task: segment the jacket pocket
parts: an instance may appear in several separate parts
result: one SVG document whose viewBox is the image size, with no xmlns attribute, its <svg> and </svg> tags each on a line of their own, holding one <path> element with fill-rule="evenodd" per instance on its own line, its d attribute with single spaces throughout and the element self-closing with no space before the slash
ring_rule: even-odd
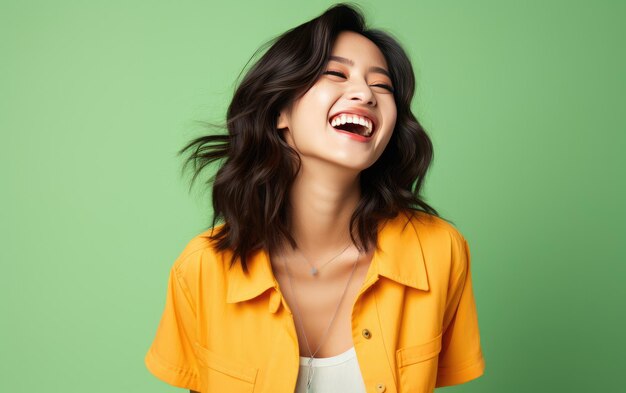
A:
<svg viewBox="0 0 626 393">
<path fill-rule="evenodd" d="M 237 393 L 252 393 L 255 385 L 258 369 L 224 357 L 195 342 L 194 348 L 198 361 L 201 380 L 202 392 L 217 392 L 219 391 Z"/>
<path fill-rule="evenodd" d="M 396 351 L 396 361 L 401 393 L 409 392 L 414 393 L 429 393 L 434 391 L 437 376 L 438 356 L 441 351 L 442 337 L 441 332 L 439 335 L 425 342 L 420 344 L 402 348 Z"/>
</svg>

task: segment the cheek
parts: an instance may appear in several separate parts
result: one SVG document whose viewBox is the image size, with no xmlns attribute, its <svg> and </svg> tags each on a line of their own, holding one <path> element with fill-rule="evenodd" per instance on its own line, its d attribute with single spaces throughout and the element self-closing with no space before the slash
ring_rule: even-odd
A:
<svg viewBox="0 0 626 393">
<path fill-rule="evenodd" d="M 389 110 L 389 116 L 391 120 L 392 118 L 394 125 L 397 119 L 397 107 L 395 101 L 396 100 L 392 97 L 390 97 Z"/>
<path fill-rule="evenodd" d="M 307 107 L 302 109 L 313 111 L 328 111 L 334 102 L 339 98 L 338 95 L 337 88 L 323 83 L 318 83 L 311 88 L 307 93 L 303 101 L 307 103 Z"/>
<path fill-rule="evenodd" d="M 394 110 L 390 116 L 392 127 L 392 131 L 394 127 L 395 129 L 395 127 L 397 120 L 397 113 L 394 108 Z"/>
<path fill-rule="evenodd" d="M 301 101 L 297 111 L 297 115 L 293 120 L 294 134 L 300 134 L 305 133 L 308 135 L 324 131 L 324 127 L 328 124 L 328 118 L 330 109 L 332 106 L 332 99 L 330 94 L 326 93 L 320 93 L 318 94 L 312 95 Z"/>
<path fill-rule="evenodd" d="M 386 121 L 386 125 L 388 128 L 387 136 L 390 137 L 397 124 L 397 112 L 394 105 L 393 109 L 389 109 L 389 110 L 385 115 Z"/>
<path fill-rule="evenodd" d="M 335 93 L 333 89 L 329 88 L 319 88 L 315 97 L 319 105 L 324 106 L 328 109 L 328 105 L 332 103 L 332 102 L 336 100 L 337 93 Z"/>
</svg>

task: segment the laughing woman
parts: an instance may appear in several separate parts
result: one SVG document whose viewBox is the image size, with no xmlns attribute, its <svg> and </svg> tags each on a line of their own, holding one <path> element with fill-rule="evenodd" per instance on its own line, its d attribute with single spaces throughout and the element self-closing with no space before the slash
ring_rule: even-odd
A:
<svg viewBox="0 0 626 393">
<path fill-rule="evenodd" d="M 464 236 L 420 197 L 420 190 L 433 156 L 431 141 L 410 109 L 415 83 L 411 63 L 398 42 L 385 32 L 366 28 L 362 14 L 353 6 L 339 3 L 318 17 L 282 34 L 248 72 L 237 88 L 227 113 L 226 135 L 207 135 L 191 141 L 181 152 L 192 151 L 187 162 L 194 162 L 196 175 L 214 161 L 221 163 L 212 187 L 214 219 L 211 228 L 191 239 L 171 268 L 164 312 L 145 361 L 149 370 L 157 377 L 174 386 L 200 392 L 257 393 L 332 392 L 431 392 L 437 387 L 464 383 L 483 375 L 484 365 L 470 271 L 470 253 Z"/>
</svg>

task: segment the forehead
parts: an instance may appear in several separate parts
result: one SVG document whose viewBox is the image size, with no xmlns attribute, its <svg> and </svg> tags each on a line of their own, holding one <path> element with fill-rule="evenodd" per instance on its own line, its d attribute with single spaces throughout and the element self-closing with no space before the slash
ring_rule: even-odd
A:
<svg viewBox="0 0 626 393">
<path fill-rule="evenodd" d="M 356 66 L 360 65 L 367 66 L 377 66 L 387 69 L 387 63 L 382 52 L 372 41 L 360 34 L 350 31 L 342 31 L 337 37 L 333 46 L 331 55 L 336 56 L 340 56 L 352 60 Z"/>
</svg>

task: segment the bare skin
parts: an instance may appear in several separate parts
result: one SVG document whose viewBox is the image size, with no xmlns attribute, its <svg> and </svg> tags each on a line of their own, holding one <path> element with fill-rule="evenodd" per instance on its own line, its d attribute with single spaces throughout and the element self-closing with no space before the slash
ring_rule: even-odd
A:
<svg viewBox="0 0 626 393">
<path fill-rule="evenodd" d="M 389 141 L 396 121 L 396 108 L 392 93 L 380 87 L 380 83 L 391 83 L 387 76 L 373 69 L 388 68 L 384 56 L 373 43 L 361 35 L 351 32 L 342 32 L 335 42 L 332 55 L 350 61 L 330 61 L 326 70 L 340 72 L 341 76 L 326 74 L 302 97 L 280 113 L 276 127 L 283 131 L 285 139 L 299 154 L 302 165 L 290 192 L 292 234 L 297 243 L 299 251 L 285 245 L 271 256 L 271 264 L 281 292 L 294 316 L 301 356 L 330 357 L 344 352 L 353 346 L 351 320 L 352 306 L 365 279 L 375 248 L 371 244 L 368 253 L 361 256 L 354 244 L 335 260 L 322 268 L 315 278 L 309 274 L 310 266 L 302 254 L 318 268 L 342 251 L 350 240 L 350 219 L 361 197 L 359 177 L 361 172 L 377 160 Z M 367 142 L 357 141 L 334 129 L 329 123 L 334 114 L 360 109 L 376 122 L 376 129 Z M 327 337 L 323 337 L 334 315 L 357 257 L 357 267 Z M 289 267 L 292 278 L 291 286 L 284 265 Z"/>
<path fill-rule="evenodd" d="M 272 267 L 281 292 L 294 315 L 301 356 L 310 356 L 301 328 L 303 326 L 311 352 L 315 352 L 321 342 L 336 309 L 357 258 L 358 262 L 346 294 L 324 342 L 314 357 L 331 357 L 346 351 L 352 346 L 351 312 L 353 304 L 365 278 L 373 253 L 373 246 L 368 254 L 360 254 L 353 244 L 342 255 L 321 269 L 315 278 L 309 274 L 310 267 L 301 254 L 287 246 L 279 254 L 271 256 Z M 358 199 L 358 189 L 353 181 L 344 183 L 343 187 L 339 187 L 339 183 L 329 179 L 328 172 L 305 172 L 300 177 L 292 190 L 292 200 L 295 237 L 309 260 L 316 266 L 322 265 L 344 249 L 349 240 L 348 229 L 350 216 Z M 285 269 L 286 262 L 292 278 L 293 287 L 296 293 L 294 298 Z M 303 317 L 301 323 L 295 315 L 296 299 L 299 315 Z M 306 240 L 309 240 L 309 248 L 305 248 Z"/>
<path fill-rule="evenodd" d="M 320 347 L 314 357 L 330 357 L 344 352 L 352 346 L 351 311 L 352 305 L 363 282 L 373 253 L 361 256 L 353 244 L 336 259 L 321 269 L 316 277 L 310 275 L 310 265 L 302 254 L 315 266 L 320 267 L 343 250 L 349 242 L 349 220 L 360 195 L 358 184 L 348 170 L 342 171 L 329 165 L 316 165 L 314 170 L 304 166 L 291 191 L 292 214 L 294 225 L 294 236 L 300 247 L 300 251 L 285 247 L 277 254 L 271 256 L 272 267 L 282 293 L 294 316 L 301 356 L 309 357 Z M 324 335 L 334 315 L 357 258 L 357 266 L 336 317 L 325 339 Z M 291 276 L 294 294 L 285 269 L 287 264 Z"/>
<path fill-rule="evenodd" d="M 319 268 L 345 248 L 350 241 L 350 219 L 361 197 L 359 174 L 379 158 L 388 143 L 396 123 L 396 109 L 393 95 L 380 84 L 391 84 L 390 79 L 375 69 L 387 69 L 387 64 L 381 52 L 371 41 L 354 32 L 341 32 L 335 42 L 332 55 L 341 57 L 345 61 L 329 61 L 328 69 L 342 74 L 326 74 L 300 99 L 280 112 L 277 122 L 277 129 L 282 132 L 288 144 L 298 152 L 302 165 L 290 191 L 292 234 L 297 243 L 299 251 L 285 245 L 271 255 L 272 270 L 279 284 L 280 291 L 294 316 L 301 356 L 309 356 L 319 348 L 314 357 L 333 357 L 353 347 L 351 321 L 352 306 L 363 283 L 374 253 L 374 245 L 370 245 L 368 254 L 360 254 L 354 243 L 335 260 L 321 269 L 315 278 L 309 274 L 310 266 L 301 254 Z M 329 123 L 330 116 L 351 109 L 363 110 L 377 121 L 376 129 L 367 143 L 358 142 L 333 128 Z M 334 314 L 357 258 L 357 266 L 343 301 L 326 337 L 324 335 Z M 287 263 L 296 295 L 291 290 L 285 268 Z"/>
<path fill-rule="evenodd" d="M 310 266 L 303 257 L 302 253 L 316 266 L 322 265 L 343 250 L 350 240 L 349 221 L 361 197 L 359 174 L 376 161 L 386 146 L 395 126 L 396 110 L 393 94 L 379 87 L 379 83 L 391 83 L 386 76 L 371 70 L 375 67 L 388 68 L 381 52 L 371 41 L 354 32 L 343 32 L 337 37 L 332 55 L 352 60 L 351 66 L 343 62 L 329 61 L 328 70 L 341 72 L 343 76 L 325 75 L 300 99 L 280 113 L 276 128 L 283 130 L 285 139 L 299 154 L 303 165 L 290 191 L 292 233 L 301 252 L 285 245 L 271 257 L 271 264 L 282 294 L 294 315 L 301 356 L 310 356 L 320 347 L 313 357 L 331 357 L 344 352 L 352 346 L 351 310 L 353 304 L 366 276 L 373 254 L 374 247 L 365 255 L 360 255 L 354 244 L 334 261 L 324 267 L 315 278 L 309 274 Z M 329 118 L 335 114 L 352 108 L 364 109 L 377 123 L 376 131 L 367 143 L 357 142 L 336 131 L 329 123 Z M 326 339 L 324 335 L 339 303 L 354 264 L 358 257 L 357 268 Z M 291 290 L 285 268 L 285 262 L 289 267 L 295 294 Z"/>
<path fill-rule="evenodd" d="M 354 245 L 341 256 L 320 270 L 316 277 L 310 275 L 309 266 L 300 254 L 287 252 L 278 257 L 272 257 L 273 269 L 281 291 L 293 315 L 296 328 L 301 356 L 328 357 L 334 356 L 346 351 L 353 345 L 352 339 L 351 316 L 352 306 L 365 278 L 373 252 L 359 255 Z M 357 258 L 358 262 L 344 298 L 337 310 L 338 304 L 345 289 Z M 288 263 L 294 294 L 284 267 Z M 319 261 L 327 261 L 335 255 L 327 254 Z M 337 311 L 335 320 L 329 325 Z M 331 251 L 336 255 L 337 249 Z M 302 333 L 302 327 L 306 336 Z"/>
</svg>

